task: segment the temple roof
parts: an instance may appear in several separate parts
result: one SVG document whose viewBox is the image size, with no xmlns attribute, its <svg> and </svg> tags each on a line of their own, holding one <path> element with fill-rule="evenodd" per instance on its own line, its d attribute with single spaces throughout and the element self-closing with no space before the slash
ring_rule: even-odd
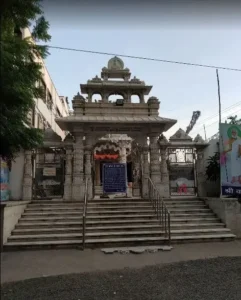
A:
<svg viewBox="0 0 241 300">
<path fill-rule="evenodd" d="M 179 128 L 174 135 L 171 136 L 169 140 L 172 141 L 187 141 L 191 142 L 192 140 L 192 139 L 183 129 Z"/>
<path fill-rule="evenodd" d="M 103 124 L 101 125 L 110 124 L 108 125 L 115 124 L 131 124 L 136 125 L 138 124 L 143 125 L 147 124 L 154 125 L 164 124 L 165 126 L 165 131 L 169 129 L 171 127 L 176 123 L 176 120 L 167 118 L 163 118 L 158 116 L 118 116 L 119 115 L 113 116 L 114 115 L 110 116 L 111 115 L 105 116 L 98 116 L 76 115 L 72 115 L 70 116 L 56 119 L 57 124 L 64 130 L 68 130 L 68 124 L 74 123 L 85 124 L 93 123 L 96 124 Z"/>
</svg>

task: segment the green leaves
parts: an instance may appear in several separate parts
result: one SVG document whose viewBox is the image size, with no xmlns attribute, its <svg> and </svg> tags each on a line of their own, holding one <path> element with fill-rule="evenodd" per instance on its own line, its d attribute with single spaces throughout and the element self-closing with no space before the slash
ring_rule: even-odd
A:
<svg viewBox="0 0 241 300">
<path fill-rule="evenodd" d="M 6 5 L 1 14 L 1 77 L 0 86 L 1 90 L 0 117 L 1 132 L 0 130 L 1 146 L 0 155 L 5 157 L 11 159 L 22 149 L 30 150 L 42 144 L 43 134 L 42 130 L 30 127 L 28 118 L 28 114 L 33 108 L 35 104 L 35 99 L 43 97 L 43 88 L 36 84 L 42 79 L 42 72 L 41 59 L 48 55 L 47 47 L 40 47 L 35 44 L 33 38 L 28 38 L 22 39 L 20 28 L 24 28 L 35 22 L 33 35 L 34 39 L 45 42 L 50 40 L 50 35 L 48 34 L 49 24 L 42 15 L 41 0 L 11 0 L 11 5 Z"/>
<path fill-rule="evenodd" d="M 207 161 L 208 163 L 206 169 L 206 175 L 208 180 L 211 181 L 215 181 L 219 180 L 220 176 L 220 156 L 219 152 L 216 152 L 214 155 L 209 157 Z"/>
<path fill-rule="evenodd" d="M 231 116 L 226 119 L 229 120 L 228 124 L 239 125 L 241 125 L 241 119 L 237 119 L 237 115 L 233 116 Z"/>
</svg>

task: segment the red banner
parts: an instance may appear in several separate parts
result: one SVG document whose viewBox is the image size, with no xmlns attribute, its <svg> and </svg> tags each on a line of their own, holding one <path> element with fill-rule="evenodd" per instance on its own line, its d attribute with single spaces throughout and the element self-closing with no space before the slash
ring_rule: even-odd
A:
<svg viewBox="0 0 241 300">
<path fill-rule="evenodd" d="M 108 159 L 113 160 L 117 159 L 119 155 L 117 154 L 95 154 L 94 157 L 96 160 L 103 160 Z"/>
</svg>

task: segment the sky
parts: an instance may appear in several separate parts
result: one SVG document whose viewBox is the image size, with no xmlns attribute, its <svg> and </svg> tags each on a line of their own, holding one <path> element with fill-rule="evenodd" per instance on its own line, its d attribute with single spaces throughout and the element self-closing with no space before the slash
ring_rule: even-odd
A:
<svg viewBox="0 0 241 300">
<path fill-rule="evenodd" d="M 50 24 L 51 41 L 47 44 L 54 46 L 145 57 L 241 69 L 241 5 L 231 1 L 229 7 L 224 7 L 222 0 L 217 7 L 197 6 L 180 6 L 173 2 L 173 6 L 151 3 L 151 9 L 142 4 L 138 7 L 137 0 L 128 8 L 126 2 L 123 7 L 100 2 L 96 4 L 92 2 L 91 7 L 82 0 L 79 4 L 69 1 L 56 2 L 43 2 L 44 15 Z M 166 134 L 167 138 L 181 127 L 185 130 L 191 119 L 193 111 L 200 110 L 201 116 L 190 135 L 194 138 L 198 133 L 204 137 L 204 126 L 205 124 L 207 139 L 218 131 L 218 96 L 216 72 L 216 68 L 206 68 L 121 57 L 126 67 L 130 69 L 132 75 L 153 86 L 149 96 L 156 96 L 160 102 L 160 116 L 179 120 Z M 59 94 L 68 97 L 70 102 L 80 89 L 79 85 L 96 76 L 100 76 L 101 70 L 112 56 L 54 49 L 50 49 L 50 55 L 45 61 L 46 65 Z M 241 118 L 241 72 L 219 69 L 222 117 L 223 122 L 229 115 L 237 115 Z"/>
</svg>

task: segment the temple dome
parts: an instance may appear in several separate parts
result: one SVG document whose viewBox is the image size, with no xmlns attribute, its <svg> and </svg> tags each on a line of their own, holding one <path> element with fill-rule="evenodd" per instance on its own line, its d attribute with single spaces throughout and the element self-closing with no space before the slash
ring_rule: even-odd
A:
<svg viewBox="0 0 241 300">
<path fill-rule="evenodd" d="M 116 56 L 112 58 L 108 61 L 108 69 L 111 70 L 123 70 L 124 68 L 124 62 L 118 57 Z"/>
</svg>

